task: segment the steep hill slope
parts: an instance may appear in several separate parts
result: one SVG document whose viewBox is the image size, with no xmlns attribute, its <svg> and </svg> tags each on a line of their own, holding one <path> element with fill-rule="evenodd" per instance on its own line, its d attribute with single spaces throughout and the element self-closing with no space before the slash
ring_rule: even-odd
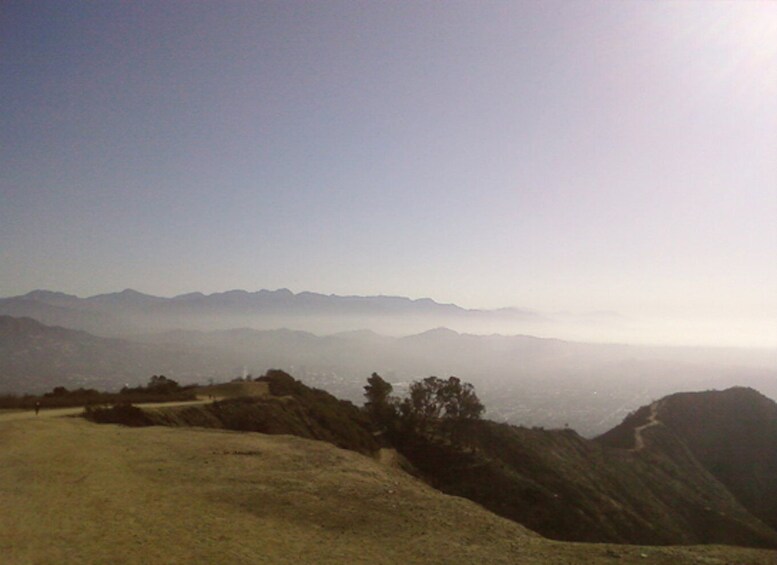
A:
<svg viewBox="0 0 777 565">
<path fill-rule="evenodd" d="M 484 421 L 474 423 L 469 431 L 468 448 L 457 448 L 445 442 L 419 436 L 401 445 L 399 450 L 435 486 L 448 493 L 467 497 L 546 536 L 556 539 L 651 544 L 726 543 L 742 545 L 777 547 L 777 534 L 747 511 L 692 455 L 681 442 L 667 438 L 645 450 L 636 451 L 607 447 L 581 437 L 571 430 L 551 431 L 521 428 Z"/>
<path fill-rule="evenodd" d="M 777 529 L 777 404 L 753 389 L 736 387 L 727 390 L 675 394 L 662 399 L 652 406 L 653 416 L 658 425 L 646 433 L 640 434 L 654 444 L 658 440 L 666 441 L 670 435 L 683 443 L 699 463 L 729 489 L 745 508 L 771 526 Z M 623 445 L 639 426 L 639 418 L 644 418 L 646 412 L 643 408 L 640 413 L 600 439 L 605 443 Z"/>
</svg>

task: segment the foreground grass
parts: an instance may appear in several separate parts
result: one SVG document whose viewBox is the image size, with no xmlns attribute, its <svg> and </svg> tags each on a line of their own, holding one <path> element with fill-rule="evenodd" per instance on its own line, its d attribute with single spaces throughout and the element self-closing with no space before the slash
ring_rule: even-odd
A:
<svg viewBox="0 0 777 565">
<path fill-rule="evenodd" d="M 514 523 L 491 514 L 472 502 L 440 493 L 394 469 L 384 467 L 369 458 L 322 443 L 293 437 L 207 430 L 151 427 L 135 429 L 90 423 L 78 418 L 40 418 L 0 421 L 0 553 L 3 563 L 236 563 L 561 563 L 774 564 L 777 560 L 775 552 L 720 547 L 654 548 L 550 542 Z"/>
</svg>

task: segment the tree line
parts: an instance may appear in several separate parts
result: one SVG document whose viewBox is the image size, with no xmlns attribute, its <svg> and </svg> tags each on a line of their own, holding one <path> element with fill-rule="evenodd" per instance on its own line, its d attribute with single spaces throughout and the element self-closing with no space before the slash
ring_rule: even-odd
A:
<svg viewBox="0 0 777 565">
<path fill-rule="evenodd" d="M 393 386 L 374 372 L 368 379 L 365 388 L 365 409 L 379 430 L 394 435 L 418 434 L 423 435 L 440 435 L 454 441 L 462 441 L 468 422 L 480 419 L 485 408 L 478 398 L 472 385 L 454 376 L 444 379 L 433 376 L 411 383 L 407 396 L 401 399 L 392 395 Z"/>
</svg>

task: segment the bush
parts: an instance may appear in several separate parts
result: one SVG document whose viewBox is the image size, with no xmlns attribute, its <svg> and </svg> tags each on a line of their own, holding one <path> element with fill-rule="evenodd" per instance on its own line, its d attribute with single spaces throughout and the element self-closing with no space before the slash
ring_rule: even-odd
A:
<svg viewBox="0 0 777 565">
<path fill-rule="evenodd" d="M 87 419 L 96 423 L 106 423 L 119 424 L 132 427 L 143 427 L 153 425 L 148 416 L 139 408 L 128 403 L 124 403 L 108 408 L 102 407 L 94 407 L 86 406 L 83 415 Z"/>
<path fill-rule="evenodd" d="M 141 386 L 132 388 L 124 387 L 119 393 L 124 395 L 131 394 L 175 395 L 178 394 L 184 390 L 177 381 L 168 378 L 163 375 L 153 375 L 150 379 L 148 384 L 144 387 Z"/>
</svg>

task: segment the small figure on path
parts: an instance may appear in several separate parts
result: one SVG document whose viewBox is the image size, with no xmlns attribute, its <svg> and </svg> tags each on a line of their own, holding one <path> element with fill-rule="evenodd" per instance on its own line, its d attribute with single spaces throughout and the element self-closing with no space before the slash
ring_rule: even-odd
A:
<svg viewBox="0 0 777 565">
<path fill-rule="evenodd" d="M 36 402 L 35 405 L 35 412 L 36 416 L 38 415 L 40 408 L 40 402 Z"/>
</svg>

